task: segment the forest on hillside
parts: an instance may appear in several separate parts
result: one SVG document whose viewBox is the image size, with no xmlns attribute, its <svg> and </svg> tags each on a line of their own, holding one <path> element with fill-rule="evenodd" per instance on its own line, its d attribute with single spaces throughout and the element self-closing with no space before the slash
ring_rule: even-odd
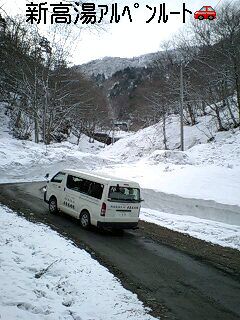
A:
<svg viewBox="0 0 240 320">
<path fill-rule="evenodd" d="M 210 114 L 215 118 L 218 130 L 227 130 L 232 127 L 239 127 L 240 121 L 240 1 L 224 3 L 218 11 L 218 18 L 214 21 L 195 21 L 186 27 L 183 32 L 175 36 L 171 41 L 164 43 L 164 49 L 154 61 L 146 68 L 129 68 L 115 73 L 111 78 L 103 82 L 110 90 L 110 96 L 115 110 L 116 116 L 124 119 L 130 117 L 136 128 L 147 126 L 160 121 L 164 124 L 166 117 L 170 114 L 179 114 L 180 98 L 180 76 L 182 68 L 183 81 L 184 121 L 186 126 L 196 124 L 197 116 Z"/>
<path fill-rule="evenodd" d="M 67 34 L 61 37 L 61 29 L 52 30 L 51 39 L 42 36 L 36 26 L 25 23 L 25 17 L 18 16 L 14 18 L 1 18 L 0 48 L 1 52 L 0 66 L 1 70 L 0 79 L 0 101 L 6 103 L 12 132 L 15 137 L 21 139 L 29 139 L 33 136 L 36 143 L 41 141 L 47 144 L 53 141 L 63 142 L 72 132 L 79 140 L 82 133 L 92 136 L 96 126 L 105 125 L 107 112 L 105 98 L 99 88 L 90 80 L 69 66 L 68 58 L 71 49 L 66 45 Z"/>
<path fill-rule="evenodd" d="M 24 17 L 16 17 L 0 16 L 0 99 L 7 107 L 7 112 L 10 118 L 10 124 L 13 135 L 20 139 L 33 139 L 36 143 L 41 142 L 48 144 L 54 141 L 63 141 L 72 133 L 79 139 L 83 132 L 92 138 L 97 130 L 111 130 L 114 120 L 131 120 L 131 130 L 136 130 L 161 121 L 164 129 L 167 117 L 172 114 L 179 114 L 180 102 L 180 77 L 182 72 L 184 119 L 185 125 L 196 125 L 198 115 L 213 115 L 219 131 L 240 127 L 240 0 L 223 4 L 218 11 L 218 18 L 213 21 L 193 21 L 185 27 L 184 32 L 177 35 L 170 41 L 164 44 L 164 50 L 145 68 L 127 68 L 117 72 L 107 79 L 99 75 L 90 79 L 69 64 L 69 49 L 57 40 L 59 36 L 56 29 L 49 38 L 41 36 L 37 27 L 26 23 Z"/>
</svg>

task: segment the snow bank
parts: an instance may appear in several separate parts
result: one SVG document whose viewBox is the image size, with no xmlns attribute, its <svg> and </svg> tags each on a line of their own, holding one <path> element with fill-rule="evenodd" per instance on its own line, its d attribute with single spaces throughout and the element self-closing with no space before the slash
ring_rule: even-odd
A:
<svg viewBox="0 0 240 320">
<path fill-rule="evenodd" d="M 118 320 L 130 319 L 135 320 L 153 320 L 154 318 L 148 314 L 142 303 L 138 300 L 136 295 L 124 289 L 118 280 L 86 252 L 77 248 L 69 241 L 61 237 L 47 226 L 33 224 L 16 215 L 10 210 L 4 207 L 0 207 L 0 267 L 0 316 L 1 320 L 18 319 L 30 320 L 35 319 L 66 319 L 87 320 L 91 319 Z"/>
<path fill-rule="evenodd" d="M 205 200 L 193 198 L 180 197 L 179 195 L 169 194 L 163 192 L 155 191 L 151 189 L 142 189 L 141 193 L 144 200 L 143 207 L 172 214 L 191 216 L 197 217 L 203 219 L 221 222 L 229 224 L 236 225 L 240 226 L 240 206 L 234 205 L 224 204 L 211 200 Z"/>
<path fill-rule="evenodd" d="M 240 250 L 240 226 L 230 225 L 214 221 L 205 220 L 190 216 L 184 215 L 184 216 L 157 211 L 143 208 L 141 211 L 140 218 L 148 222 L 154 223 L 172 230 L 188 234 L 193 237 L 226 247 L 229 247 Z"/>
</svg>

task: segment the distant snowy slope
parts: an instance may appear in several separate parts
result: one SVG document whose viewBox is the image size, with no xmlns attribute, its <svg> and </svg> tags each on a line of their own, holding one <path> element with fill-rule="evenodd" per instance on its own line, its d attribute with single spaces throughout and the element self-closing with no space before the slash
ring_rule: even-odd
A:
<svg viewBox="0 0 240 320">
<path fill-rule="evenodd" d="M 148 64 L 159 56 L 160 52 L 155 52 L 157 53 L 152 53 L 143 55 L 136 57 L 131 58 L 109 57 L 104 57 L 103 59 L 99 59 L 88 62 L 88 63 L 73 67 L 76 69 L 90 77 L 92 75 L 104 74 L 105 78 L 109 78 L 111 76 L 116 72 L 120 70 L 122 70 L 128 67 L 146 67 Z"/>
<path fill-rule="evenodd" d="M 115 144 L 104 149 L 100 154 L 107 157 L 112 158 L 118 157 L 123 160 L 135 160 L 143 157 L 151 153 L 156 150 L 163 150 L 164 148 L 162 128 L 162 124 L 160 123 L 155 124 L 155 125 L 145 128 L 130 136 L 120 140 L 115 143 Z M 202 143 L 206 143 L 209 138 L 210 138 L 208 130 L 205 126 L 206 122 L 210 124 L 211 118 L 206 116 L 207 117 L 199 117 L 199 123 L 195 126 L 184 126 L 185 142 L 185 150 L 197 144 Z M 168 149 L 178 149 L 180 145 L 180 130 L 179 117 L 175 116 L 168 117 L 166 128 L 167 136 L 167 145 Z"/>
</svg>

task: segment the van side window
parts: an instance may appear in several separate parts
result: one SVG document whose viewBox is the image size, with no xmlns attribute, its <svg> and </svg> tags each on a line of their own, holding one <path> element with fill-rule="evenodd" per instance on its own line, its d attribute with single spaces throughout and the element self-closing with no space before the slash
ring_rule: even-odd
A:
<svg viewBox="0 0 240 320">
<path fill-rule="evenodd" d="M 80 190 L 80 192 L 88 195 L 89 194 L 89 190 L 91 185 L 91 181 L 84 179 L 83 180 L 83 181 L 81 185 L 79 192 Z"/>
<path fill-rule="evenodd" d="M 89 195 L 95 198 L 100 199 L 102 198 L 103 188 L 104 190 L 104 185 L 96 182 L 92 182 L 89 190 Z"/>
<path fill-rule="evenodd" d="M 63 172 L 58 172 L 51 180 L 51 182 L 60 183 L 61 183 L 65 176 L 65 173 Z"/>
<path fill-rule="evenodd" d="M 81 193 L 88 195 L 95 198 L 100 199 L 102 198 L 103 189 L 104 187 L 102 184 L 98 183 L 78 177 L 70 175 L 68 175 L 67 180 L 67 188 L 70 189 L 74 190 Z"/>
<path fill-rule="evenodd" d="M 66 185 L 68 189 L 72 189 L 79 192 L 81 188 L 81 186 L 83 183 L 83 179 L 81 179 L 81 178 L 70 175 L 68 175 L 67 179 L 67 183 Z"/>
</svg>

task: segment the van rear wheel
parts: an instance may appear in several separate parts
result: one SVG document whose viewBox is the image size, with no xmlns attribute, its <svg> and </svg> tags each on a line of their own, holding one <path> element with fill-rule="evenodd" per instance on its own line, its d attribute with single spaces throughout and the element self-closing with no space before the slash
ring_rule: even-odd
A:
<svg viewBox="0 0 240 320">
<path fill-rule="evenodd" d="M 49 212 L 52 214 L 56 214 L 58 213 L 57 200 L 55 197 L 51 197 L 49 201 Z"/>
<path fill-rule="evenodd" d="M 83 229 L 87 229 L 89 228 L 91 223 L 90 222 L 90 216 L 88 211 L 85 210 L 81 212 L 80 217 L 80 224 Z"/>
</svg>

